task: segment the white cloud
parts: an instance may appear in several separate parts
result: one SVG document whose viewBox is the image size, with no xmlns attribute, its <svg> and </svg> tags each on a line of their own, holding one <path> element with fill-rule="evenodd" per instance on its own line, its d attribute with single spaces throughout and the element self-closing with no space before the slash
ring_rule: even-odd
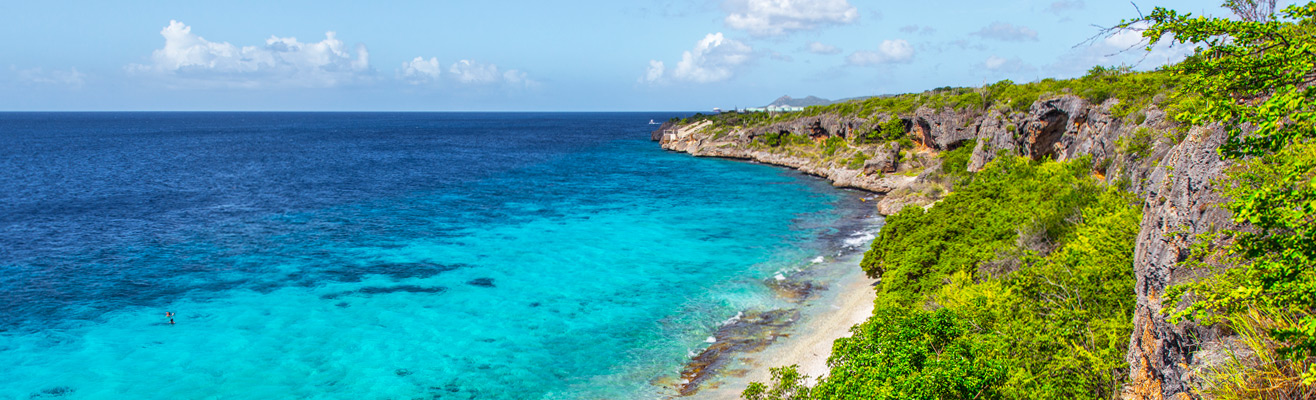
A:
<svg viewBox="0 0 1316 400">
<path fill-rule="evenodd" d="M 75 68 L 64 70 L 57 69 L 49 70 L 42 68 L 31 68 L 33 69 L 16 70 L 17 77 L 19 81 L 32 84 L 62 86 L 73 88 L 80 88 L 85 82 L 86 75 L 80 72 Z M 12 66 L 10 70 L 15 70 Z"/>
<path fill-rule="evenodd" d="M 730 13 L 725 19 L 725 23 L 731 28 L 744 30 L 755 36 L 776 36 L 798 31 L 810 30 L 827 25 L 848 24 L 858 19 L 858 10 L 846 0 L 729 0 L 723 5 Z"/>
<path fill-rule="evenodd" d="M 527 73 L 515 69 L 511 70 L 508 70 L 503 73 L 503 82 L 514 87 L 531 87 L 537 85 L 537 82 L 529 79 Z"/>
<path fill-rule="evenodd" d="M 651 61 L 642 82 L 659 83 L 667 79 L 686 82 L 703 83 L 721 82 L 730 79 L 739 68 L 749 62 L 753 56 L 753 49 L 742 42 L 726 38 L 721 32 L 709 34 L 699 41 L 692 50 L 683 52 L 681 59 L 668 75 L 661 61 Z"/>
<path fill-rule="evenodd" d="M 485 84 L 497 82 L 501 79 L 497 66 L 492 64 L 480 64 L 470 60 L 460 60 L 450 66 L 449 71 L 458 82 L 466 84 Z"/>
<path fill-rule="evenodd" d="M 528 75 L 520 70 L 510 69 L 502 72 L 497 65 L 480 63 L 472 60 L 463 59 L 454 63 L 449 67 L 448 72 L 453 80 L 461 84 L 472 85 L 504 84 L 514 87 L 531 87 L 537 85 L 535 81 L 528 79 Z"/>
<path fill-rule="evenodd" d="M 430 86 L 450 85 L 467 86 L 479 86 L 502 85 L 508 88 L 529 88 L 537 86 L 539 83 L 529 78 L 527 73 L 514 69 L 505 70 L 494 64 L 487 64 L 467 59 L 460 60 L 449 65 L 446 72 L 437 57 L 427 58 L 420 56 L 402 64 L 401 68 L 397 72 L 398 79 L 409 84 L 419 86 L 425 85 Z"/>
<path fill-rule="evenodd" d="M 857 51 L 851 54 L 847 58 L 847 63 L 852 65 L 861 66 L 874 66 L 882 64 L 903 63 L 911 61 L 914 55 L 914 50 L 907 40 L 901 39 L 894 40 L 884 40 L 880 45 L 877 51 Z"/>
<path fill-rule="evenodd" d="M 1036 68 L 1026 63 L 1016 56 L 1008 59 L 996 56 L 990 56 L 985 60 L 981 66 L 988 71 L 1003 73 L 1014 73 L 1031 72 L 1036 70 Z"/>
<path fill-rule="evenodd" d="M 661 61 L 655 60 L 651 60 L 645 74 L 641 79 L 641 82 L 650 83 L 655 83 L 659 81 L 663 78 L 666 69 L 664 63 Z"/>
<path fill-rule="evenodd" d="M 1130 29 L 1119 32 L 1104 39 L 1100 44 L 1092 46 L 1091 50 L 1104 53 L 1100 56 L 1104 59 L 1117 57 L 1119 52 L 1130 50 L 1134 55 L 1138 55 L 1141 59 L 1148 60 L 1159 65 L 1174 63 L 1182 60 L 1194 52 L 1195 46 L 1183 45 L 1172 46 L 1172 41 L 1166 40 L 1153 47 L 1149 51 L 1143 52 L 1149 42 L 1142 34 L 1149 26 L 1146 22 L 1140 22 L 1130 27 Z"/>
<path fill-rule="evenodd" d="M 441 67 L 437 58 L 431 57 L 428 61 L 421 57 L 416 57 L 412 61 L 402 63 L 402 69 L 398 72 L 398 77 L 410 84 L 418 85 L 437 82 L 441 76 Z"/>
<path fill-rule="evenodd" d="M 1051 74 L 1061 76 L 1079 76 L 1086 72 L 1090 67 L 1099 65 L 1104 66 L 1130 65 L 1138 69 L 1149 69 L 1181 61 L 1194 52 L 1195 46 L 1179 44 L 1173 46 L 1170 40 L 1164 40 L 1147 52 L 1147 39 L 1142 36 L 1142 32 L 1149 26 L 1145 23 L 1138 23 L 1125 30 L 1116 33 L 1099 41 L 1093 42 L 1089 46 L 1073 50 L 1061 56 L 1047 71 Z"/>
<path fill-rule="evenodd" d="M 275 86 L 314 87 L 332 87 L 367 80 L 370 74 L 368 51 L 363 44 L 350 49 L 332 32 L 327 32 L 324 40 L 312 43 L 304 43 L 293 37 L 284 38 L 273 36 L 266 40 L 264 46 L 239 46 L 224 42 L 213 42 L 191 32 L 191 27 L 173 20 L 160 33 L 165 39 L 164 47 L 153 51 L 150 64 L 134 64 L 127 67 L 130 72 L 156 75 L 176 79 L 175 84 L 192 85 L 208 87 L 238 87 L 255 88 Z"/>
<path fill-rule="evenodd" d="M 1022 26 L 1017 26 L 1003 22 L 995 22 L 990 25 L 981 29 L 971 34 L 990 39 L 1004 41 L 1036 41 L 1038 37 L 1038 33 L 1032 29 Z"/>
<path fill-rule="evenodd" d="M 1120 50 L 1129 49 L 1145 45 L 1149 42 L 1141 33 L 1150 26 L 1145 22 L 1139 22 L 1129 27 L 1130 29 L 1121 30 L 1110 36 L 1102 40 L 1101 44 L 1107 47 Z"/>
<path fill-rule="evenodd" d="M 814 41 L 808 44 L 807 51 L 816 54 L 827 55 L 838 54 L 842 52 L 842 50 L 834 46 L 821 43 L 821 42 Z"/>
</svg>

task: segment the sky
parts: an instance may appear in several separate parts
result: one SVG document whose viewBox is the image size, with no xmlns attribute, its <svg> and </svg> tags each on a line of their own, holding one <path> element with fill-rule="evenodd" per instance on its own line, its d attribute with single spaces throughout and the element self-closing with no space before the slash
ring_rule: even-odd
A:
<svg viewBox="0 0 1316 400">
<path fill-rule="evenodd" d="M 1100 29 L 1161 7 L 1214 16 L 1229 15 L 1215 0 L 1114 1 L 1110 0 L 832 0 L 446 1 L 131 1 L 0 0 L 0 111 L 693 111 L 767 105 L 779 96 L 838 98 L 914 92 L 945 86 L 976 86 L 1008 79 L 1019 82 L 1082 76 L 1093 65 L 1130 65 L 1145 71 L 1180 59 L 1192 50 L 1182 45 L 1145 51 L 1133 32 L 1089 41 Z"/>
</svg>

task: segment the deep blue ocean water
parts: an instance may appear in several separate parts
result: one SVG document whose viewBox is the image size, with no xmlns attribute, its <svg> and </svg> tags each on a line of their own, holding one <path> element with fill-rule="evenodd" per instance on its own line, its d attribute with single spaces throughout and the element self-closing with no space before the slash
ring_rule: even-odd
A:
<svg viewBox="0 0 1316 400">
<path fill-rule="evenodd" d="M 666 120 L 672 113 L 0 113 L 0 399 L 367 398 L 554 399 L 651 398 L 668 394 L 655 382 L 674 377 L 717 325 L 741 310 L 783 307 L 763 281 L 836 253 L 873 224 L 855 193 L 836 190 L 821 180 L 773 167 L 664 152 L 648 139 L 649 119 Z M 177 313 L 171 326 L 164 312 Z"/>
</svg>

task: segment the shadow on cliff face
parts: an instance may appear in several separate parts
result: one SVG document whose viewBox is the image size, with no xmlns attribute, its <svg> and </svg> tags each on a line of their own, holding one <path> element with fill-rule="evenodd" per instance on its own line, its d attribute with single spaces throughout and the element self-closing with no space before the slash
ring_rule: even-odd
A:
<svg viewBox="0 0 1316 400">
<path fill-rule="evenodd" d="M 1066 126 L 1070 119 L 1068 114 L 1061 110 L 1052 110 L 1042 115 L 1038 120 L 1029 123 L 1025 131 L 1027 135 L 1028 146 L 1026 148 L 1027 156 L 1036 161 L 1047 158 L 1058 159 L 1057 155 L 1058 145 L 1066 130 Z"/>
<path fill-rule="evenodd" d="M 935 142 L 934 139 L 932 129 L 930 123 L 924 118 L 917 118 L 916 123 L 918 129 L 914 139 L 919 144 L 928 147 L 932 147 Z"/>
</svg>

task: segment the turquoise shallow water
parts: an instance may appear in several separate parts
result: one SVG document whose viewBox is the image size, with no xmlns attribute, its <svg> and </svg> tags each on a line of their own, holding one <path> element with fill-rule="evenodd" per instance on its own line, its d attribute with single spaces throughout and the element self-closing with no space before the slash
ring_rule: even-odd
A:
<svg viewBox="0 0 1316 400">
<path fill-rule="evenodd" d="M 0 118 L 15 134 L 0 138 L 34 156 L 5 158 L 24 175 L 4 176 L 9 194 L 0 226 L 4 318 L 0 338 L 0 398 L 158 399 L 191 398 L 369 398 L 550 399 L 655 398 L 667 393 L 650 382 L 673 377 L 719 323 L 741 310 L 784 307 L 763 283 L 781 271 L 804 267 L 853 243 L 870 223 L 856 193 L 834 190 L 825 182 L 778 168 L 664 152 L 647 139 L 649 114 L 518 115 L 226 115 L 122 116 L 116 121 L 12 115 Z M 78 167 L 58 167 L 64 156 L 104 163 L 94 179 Z M 128 144 L 96 145 L 111 133 L 127 138 Z M 245 155 L 202 157 L 217 147 Z M 112 154 L 148 150 L 150 157 Z M 69 146 L 89 146 L 84 158 Z M 165 310 L 177 313 L 173 326 L 164 317 Z M 498 126 L 475 135 L 472 126 Z M 259 145 L 271 137 L 297 139 Z M 67 168 L 61 175 L 32 173 Z M 364 130 L 371 136 L 340 135 Z"/>
</svg>

